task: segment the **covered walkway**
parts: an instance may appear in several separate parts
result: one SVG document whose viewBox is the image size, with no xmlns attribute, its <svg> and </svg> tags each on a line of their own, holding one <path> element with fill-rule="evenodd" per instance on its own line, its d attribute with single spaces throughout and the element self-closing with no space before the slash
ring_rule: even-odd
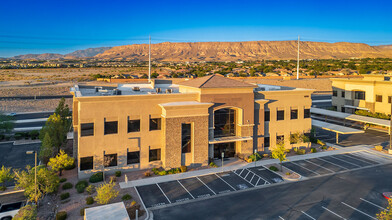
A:
<svg viewBox="0 0 392 220">
<path fill-rule="evenodd" d="M 353 134 L 364 133 L 364 130 L 361 130 L 343 126 L 326 122 L 321 121 L 313 119 L 312 120 L 312 126 L 319 127 L 325 130 L 331 131 L 336 133 L 336 142 L 338 145 L 339 141 L 339 134 Z"/>
</svg>

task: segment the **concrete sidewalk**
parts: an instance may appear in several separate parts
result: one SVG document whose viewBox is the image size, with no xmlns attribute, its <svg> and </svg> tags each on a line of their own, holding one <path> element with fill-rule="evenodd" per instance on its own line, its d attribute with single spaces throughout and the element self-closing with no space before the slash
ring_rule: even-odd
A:
<svg viewBox="0 0 392 220">
<path fill-rule="evenodd" d="M 280 163 L 278 159 L 270 159 L 268 160 L 263 160 L 251 163 L 243 163 L 230 166 L 206 169 L 176 174 L 161 176 L 147 178 L 125 182 L 120 182 L 119 184 L 121 188 L 127 188 L 131 187 L 147 185 L 164 182 L 172 181 L 192 177 L 205 175 L 234 170 L 255 167 L 253 166 L 258 166 L 276 163 Z M 368 146 L 360 145 L 358 146 L 340 148 L 340 146 L 338 150 L 328 151 L 310 154 L 293 156 L 286 158 L 290 161 L 295 161 L 299 160 L 310 159 L 319 157 L 339 154 L 364 150 L 369 150 Z M 375 151 L 373 153 L 385 158 L 386 155 Z M 386 156 L 392 160 L 392 156 Z"/>
</svg>

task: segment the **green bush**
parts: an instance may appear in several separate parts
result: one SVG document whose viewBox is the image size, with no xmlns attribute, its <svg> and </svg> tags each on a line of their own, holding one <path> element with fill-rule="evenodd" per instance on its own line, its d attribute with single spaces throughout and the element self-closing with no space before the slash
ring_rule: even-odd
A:
<svg viewBox="0 0 392 220">
<path fill-rule="evenodd" d="M 322 145 L 320 146 L 325 146 L 326 144 L 322 141 L 318 139 L 317 140 L 317 144 Z"/>
<path fill-rule="evenodd" d="M 253 154 L 248 157 L 248 160 L 253 161 L 251 162 L 257 161 L 263 158 L 257 153 L 255 153 Z"/>
<path fill-rule="evenodd" d="M 116 177 L 120 177 L 121 175 L 121 171 L 116 171 L 115 174 Z"/>
<path fill-rule="evenodd" d="M 99 172 L 94 174 L 89 178 L 89 182 L 91 183 L 95 183 L 103 181 L 103 173 L 101 172 Z"/>
<path fill-rule="evenodd" d="M 80 210 L 80 215 L 83 216 L 84 216 L 86 207 L 82 208 Z"/>
<path fill-rule="evenodd" d="M 64 190 L 71 189 L 73 186 L 73 184 L 69 182 L 66 182 L 68 183 L 64 183 L 62 186 L 63 191 Z"/>
<path fill-rule="evenodd" d="M 390 115 L 384 114 L 385 113 L 380 113 L 376 112 L 374 113 L 364 110 L 359 110 L 355 111 L 355 114 L 365 116 L 376 118 L 385 119 L 390 120 Z"/>
<path fill-rule="evenodd" d="M 5 191 L 6 190 L 6 186 L 0 186 L 0 191 Z"/>
<path fill-rule="evenodd" d="M 322 149 L 325 150 L 327 149 L 327 146 L 322 146 Z"/>
<path fill-rule="evenodd" d="M 60 181 L 60 183 L 62 183 L 68 180 L 65 178 L 61 178 Z"/>
<path fill-rule="evenodd" d="M 297 154 L 300 155 L 304 155 L 306 152 L 306 150 L 304 149 L 298 149 Z"/>
<path fill-rule="evenodd" d="M 88 182 L 84 180 L 80 181 L 75 185 L 75 187 L 78 193 L 83 193 L 85 189 L 88 185 Z"/>
<path fill-rule="evenodd" d="M 86 204 L 89 205 L 90 205 L 94 203 L 94 201 L 93 197 L 90 196 L 86 198 Z"/>
<path fill-rule="evenodd" d="M 0 135 L 0 140 L 4 140 L 5 139 L 5 135 L 1 134 Z"/>
<path fill-rule="evenodd" d="M 64 200 L 70 197 L 70 195 L 67 191 L 67 193 L 62 193 L 60 196 L 61 200 Z"/>
<path fill-rule="evenodd" d="M 122 202 L 123 201 L 132 199 L 132 196 L 128 194 L 124 194 L 126 195 L 122 196 L 121 200 L 122 198 Z"/>
<path fill-rule="evenodd" d="M 14 136 L 15 140 L 19 140 L 22 139 L 22 135 L 20 133 L 16 133 Z"/>
<path fill-rule="evenodd" d="M 163 171 L 158 172 L 158 175 L 163 176 L 163 175 L 167 175 L 167 171 L 163 170 Z"/>
<path fill-rule="evenodd" d="M 156 168 L 152 168 L 151 172 L 152 171 L 155 175 L 158 175 L 159 171 L 160 170 Z"/>
<path fill-rule="evenodd" d="M 186 172 L 187 170 L 187 166 L 181 166 L 180 168 L 181 172 Z"/>
<path fill-rule="evenodd" d="M 270 166 L 269 169 L 273 171 L 279 171 L 279 169 L 278 168 L 274 166 Z"/>
<path fill-rule="evenodd" d="M 317 152 L 316 148 L 312 147 L 311 147 L 310 151 L 311 149 L 311 153 L 316 153 Z"/>
<path fill-rule="evenodd" d="M 95 191 L 95 186 L 94 185 L 90 185 L 86 188 L 86 192 L 90 195 L 94 193 Z"/>
<path fill-rule="evenodd" d="M 65 211 L 60 211 L 62 212 L 58 212 L 56 215 L 56 220 L 65 220 L 67 217 L 67 213 Z"/>
</svg>

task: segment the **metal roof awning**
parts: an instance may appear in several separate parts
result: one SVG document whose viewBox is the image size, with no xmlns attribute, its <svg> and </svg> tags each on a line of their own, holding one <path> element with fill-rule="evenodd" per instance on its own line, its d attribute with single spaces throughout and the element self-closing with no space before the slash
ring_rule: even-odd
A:
<svg viewBox="0 0 392 220">
<path fill-rule="evenodd" d="M 364 108 L 355 106 L 348 105 L 344 105 L 343 107 L 355 109 L 357 109 L 369 111 L 369 109 L 368 108 Z"/>
<path fill-rule="evenodd" d="M 339 125 L 335 124 L 333 124 L 313 119 L 312 122 L 312 126 L 319 127 L 325 130 L 327 130 L 341 134 L 349 134 L 364 133 L 364 130 L 360 130 L 352 128 Z"/>
<path fill-rule="evenodd" d="M 235 136 L 231 136 L 229 137 L 225 137 L 215 138 L 211 140 L 209 140 L 209 144 L 228 143 L 231 142 L 242 141 L 253 140 L 253 138 L 251 137 L 243 137 Z"/>
<path fill-rule="evenodd" d="M 311 113 L 338 118 L 350 120 L 355 121 L 376 125 L 387 127 L 389 128 L 390 126 L 390 121 L 388 120 L 375 118 L 364 116 L 352 114 L 345 113 L 334 111 L 324 109 L 316 108 L 311 108 Z"/>
</svg>

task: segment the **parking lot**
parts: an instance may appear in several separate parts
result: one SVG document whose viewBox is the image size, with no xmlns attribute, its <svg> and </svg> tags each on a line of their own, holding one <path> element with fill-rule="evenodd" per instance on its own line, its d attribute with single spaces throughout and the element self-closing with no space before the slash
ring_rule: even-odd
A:
<svg viewBox="0 0 392 220">
<path fill-rule="evenodd" d="M 248 167 L 248 168 L 199 176 L 172 181 L 141 186 L 136 187 L 143 201 L 147 208 L 151 208 L 174 203 L 179 203 L 195 199 L 209 197 L 216 195 L 258 187 L 262 187 L 266 185 L 278 183 L 284 181 L 282 177 L 276 173 L 268 169 L 268 165 L 266 166 Z M 321 157 L 310 159 L 286 162 L 282 165 L 306 178 L 327 175 L 349 170 L 368 167 L 389 162 L 387 158 L 384 158 L 367 151 L 360 151 L 358 152 Z"/>
</svg>

